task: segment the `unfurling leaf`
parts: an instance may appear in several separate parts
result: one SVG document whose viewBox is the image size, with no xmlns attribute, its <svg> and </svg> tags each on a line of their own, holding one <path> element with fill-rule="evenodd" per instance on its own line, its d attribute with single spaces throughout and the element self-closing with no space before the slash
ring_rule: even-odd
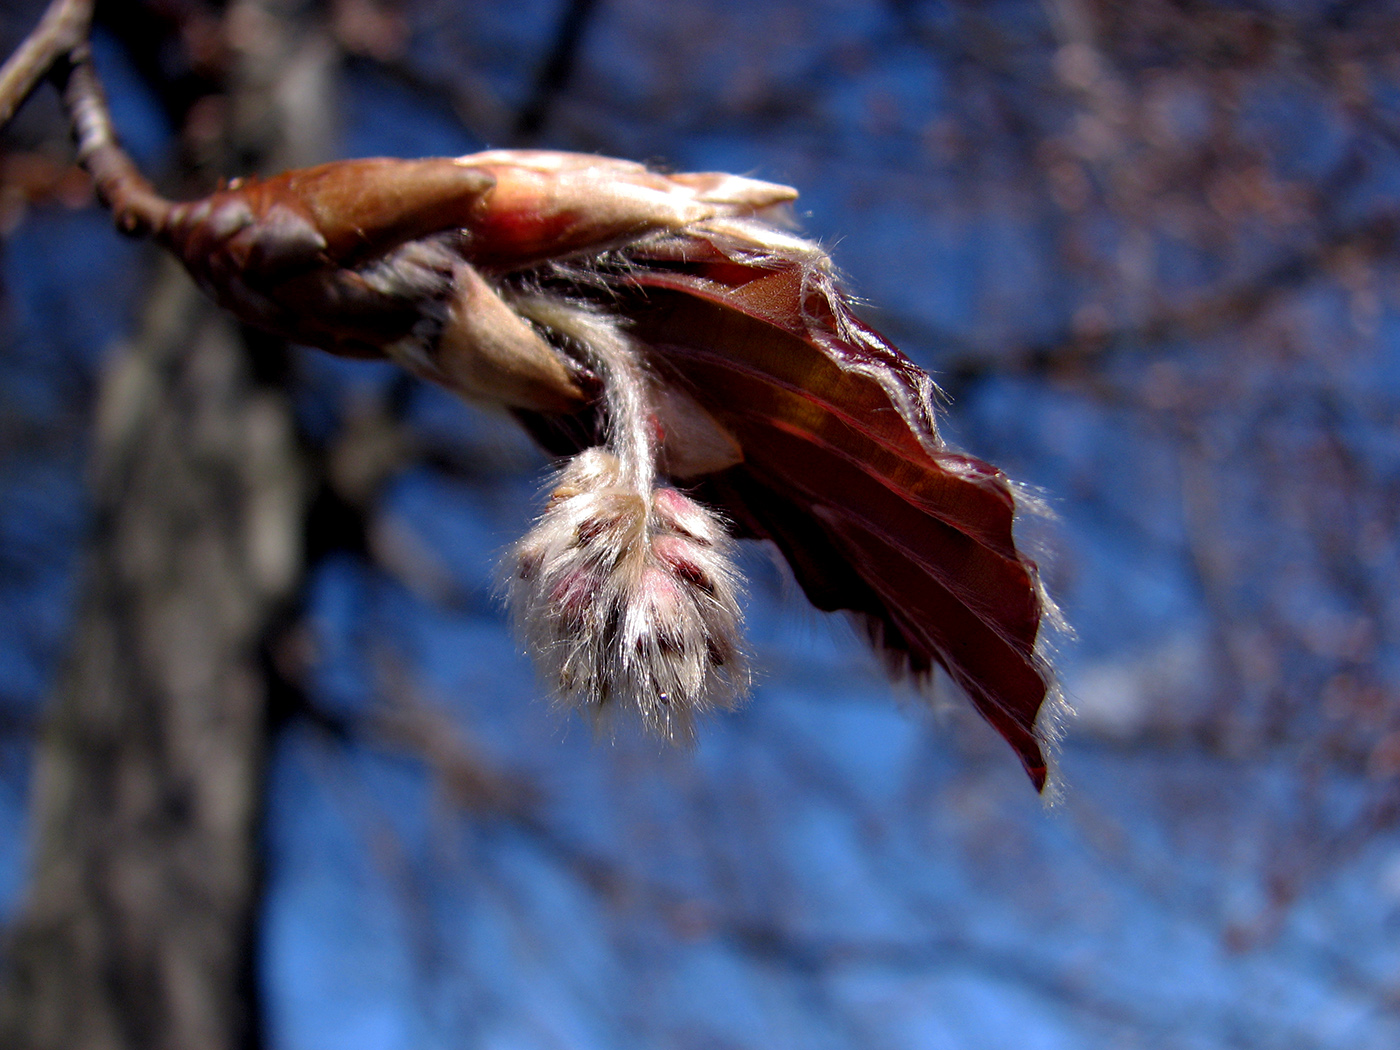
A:
<svg viewBox="0 0 1400 1050">
<path fill-rule="evenodd" d="M 697 712 L 734 703 L 747 687 L 737 592 L 722 516 L 739 536 L 772 539 L 815 606 L 859 616 L 893 672 L 924 679 L 941 666 L 1015 750 L 1038 789 L 1046 780 L 1045 738 L 1052 683 L 1040 641 L 1050 608 L 1033 563 L 1014 544 L 1014 488 L 997 468 L 945 447 L 935 429 L 932 379 L 852 314 L 824 251 L 785 229 L 778 209 L 797 195 L 789 188 L 724 174 L 659 174 L 629 162 L 566 153 L 497 150 L 455 159 L 349 161 L 233 185 L 205 200 L 174 207 L 157 233 L 212 295 L 248 322 L 340 355 L 385 356 L 468 397 L 508 406 L 547 450 L 571 457 L 537 526 L 513 551 L 511 595 L 522 634 L 559 695 L 596 713 L 631 708 L 659 736 L 687 741 Z"/>
</svg>

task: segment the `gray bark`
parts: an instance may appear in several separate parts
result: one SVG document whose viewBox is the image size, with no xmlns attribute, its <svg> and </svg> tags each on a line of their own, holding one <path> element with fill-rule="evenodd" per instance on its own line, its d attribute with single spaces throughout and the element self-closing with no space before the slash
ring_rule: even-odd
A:
<svg viewBox="0 0 1400 1050">
<path fill-rule="evenodd" d="M 239 332 L 172 261 L 164 260 L 151 283 L 141 328 L 101 382 L 94 446 L 94 529 L 68 668 L 49 706 L 37 745 L 31 806 L 33 852 L 28 890 L 4 951 L 6 966 L 0 988 L 0 1045 L 11 1050 L 231 1050 L 259 1045 L 253 960 L 260 868 L 258 839 L 269 723 L 264 643 L 300 587 L 308 478 L 286 391 L 258 380 L 254 359 Z M 282 168 L 325 158 L 333 51 L 322 34 L 308 31 L 303 4 L 274 0 L 243 0 L 230 6 L 229 25 L 237 24 L 227 157 L 260 158 L 263 167 Z"/>
<path fill-rule="evenodd" d="M 9 952 L 10 972 L 0 1023 L 0 1045 L 14 1048 L 219 1050 L 249 1045 L 255 1026 L 248 1014 L 249 952 L 257 881 L 257 833 L 266 736 L 266 690 L 259 659 L 264 632 L 299 578 L 303 484 L 286 396 L 256 383 L 238 334 L 169 263 L 157 277 L 144 329 L 102 384 L 94 473 L 96 531 L 69 669 L 43 726 L 37 754 L 32 807 L 35 847 L 30 888 Z"/>
</svg>

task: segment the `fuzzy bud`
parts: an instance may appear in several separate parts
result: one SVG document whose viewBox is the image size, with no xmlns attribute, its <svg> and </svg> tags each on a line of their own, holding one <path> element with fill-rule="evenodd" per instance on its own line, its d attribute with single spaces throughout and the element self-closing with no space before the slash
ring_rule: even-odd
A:
<svg viewBox="0 0 1400 1050">
<path fill-rule="evenodd" d="M 696 716 L 714 707 L 733 707 L 748 689 L 749 673 L 740 638 L 739 576 L 731 557 L 732 544 L 716 514 L 674 489 L 658 486 L 642 492 L 628 480 L 616 455 L 596 447 L 577 455 L 559 476 L 544 515 L 511 552 L 509 597 L 520 635 L 560 700 L 585 710 L 597 720 L 618 709 L 635 709 L 648 731 L 676 744 L 693 741 Z"/>
</svg>

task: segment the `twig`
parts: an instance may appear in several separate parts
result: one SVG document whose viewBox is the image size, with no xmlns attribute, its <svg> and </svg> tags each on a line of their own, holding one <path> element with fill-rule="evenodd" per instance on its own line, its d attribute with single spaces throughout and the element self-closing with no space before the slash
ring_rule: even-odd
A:
<svg viewBox="0 0 1400 1050">
<path fill-rule="evenodd" d="M 92 16 L 93 0 L 54 0 L 38 24 L 0 69 L 0 128 L 4 127 L 45 76 L 51 71 L 59 60 L 87 41 Z"/>
<path fill-rule="evenodd" d="M 94 0 L 55 0 L 37 26 L 0 69 L 0 129 L 5 125 L 44 76 L 52 76 L 60 90 L 73 127 L 79 161 L 93 177 L 100 200 L 111 210 L 117 228 L 128 235 L 146 237 L 162 225 L 171 207 L 141 174 L 118 142 L 103 90 L 91 63 L 91 51 L 88 41 Z"/>
<path fill-rule="evenodd" d="M 130 236 L 146 237 L 162 225 L 172 204 L 160 196 L 142 175 L 118 142 L 102 87 L 92 66 L 89 46 L 83 42 L 62 59 L 55 73 L 73 126 L 79 160 L 93 177 L 99 197 L 111 211 L 117 228 Z"/>
<path fill-rule="evenodd" d="M 530 140 L 542 130 L 553 103 L 571 78 L 582 44 L 584 34 L 597 0 L 571 0 L 561 17 L 550 52 L 539 72 L 530 99 L 518 117 L 514 130 L 517 139 Z"/>
</svg>

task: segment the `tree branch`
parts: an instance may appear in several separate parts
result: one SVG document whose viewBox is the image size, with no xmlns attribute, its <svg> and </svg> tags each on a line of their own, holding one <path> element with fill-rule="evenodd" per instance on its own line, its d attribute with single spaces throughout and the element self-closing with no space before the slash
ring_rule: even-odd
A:
<svg viewBox="0 0 1400 1050">
<path fill-rule="evenodd" d="M 92 0 L 55 0 L 42 20 L 0 70 L 0 129 L 4 126 L 42 78 L 51 75 L 60 91 L 73 128 L 79 161 L 93 177 L 100 200 L 111 210 L 116 227 L 127 235 L 145 237 L 162 224 L 172 205 L 155 191 L 119 144 L 102 86 L 93 67 L 88 39 L 92 13 Z"/>
<path fill-rule="evenodd" d="M 550 52 L 538 73 L 531 97 L 519 115 L 514 130 L 517 139 L 528 141 L 542 130 L 553 103 L 568 83 L 574 69 L 585 32 L 597 0 L 571 0 L 561 17 Z"/>
<path fill-rule="evenodd" d="M 119 230 L 129 236 L 144 237 L 162 225 L 172 204 L 160 196 L 140 172 L 118 142 L 103 89 L 91 63 L 90 48 L 84 40 L 59 62 L 55 69 L 55 78 L 62 92 L 65 105 L 73 125 L 79 161 L 92 175 L 99 198 L 108 207 Z"/>
<path fill-rule="evenodd" d="M 0 69 L 0 128 L 4 127 L 45 76 L 54 68 L 58 61 L 87 41 L 92 17 L 93 0 L 54 0 L 39 23 Z"/>
</svg>

